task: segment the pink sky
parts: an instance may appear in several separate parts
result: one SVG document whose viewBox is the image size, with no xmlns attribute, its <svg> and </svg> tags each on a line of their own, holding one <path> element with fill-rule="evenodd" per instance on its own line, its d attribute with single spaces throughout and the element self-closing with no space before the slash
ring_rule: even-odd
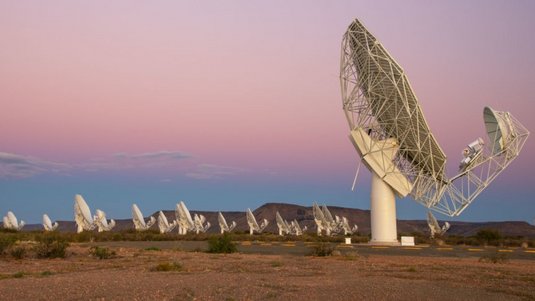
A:
<svg viewBox="0 0 535 301">
<path fill-rule="evenodd" d="M 2 1 L 0 5 L 0 102 L 2 106 L 0 122 L 1 152 L 33 157 L 48 161 L 77 164 L 119 153 L 139 154 L 163 151 L 181 152 L 191 155 L 200 164 L 213 164 L 262 172 L 307 176 L 311 174 L 353 177 L 356 153 L 347 138 L 347 125 L 342 112 L 338 75 L 341 38 L 352 18 L 359 17 L 406 71 L 432 130 L 448 156 L 451 166 L 457 166 L 463 146 L 483 134 L 482 110 L 485 105 L 512 112 L 528 129 L 534 129 L 535 55 L 535 3 L 528 1 L 460 1 L 438 2 L 420 1 L 398 2 L 354 1 L 192 1 L 188 2 L 168 1 L 58 1 L 53 3 L 36 1 Z M 520 157 L 495 185 L 510 183 L 531 184 L 535 144 L 531 138 Z"/>
</svg>

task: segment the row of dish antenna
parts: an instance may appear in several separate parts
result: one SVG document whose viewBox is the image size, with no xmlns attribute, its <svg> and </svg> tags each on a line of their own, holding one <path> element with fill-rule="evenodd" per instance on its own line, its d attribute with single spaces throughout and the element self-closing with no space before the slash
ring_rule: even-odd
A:
<svg viewBox="0 0 535 301">
<path fill-rule="evenodd" d="M 25 224 L 25 222 L 21 220 L 20 223 L 17 219 L 14 213 L 10 211 L 8 211 L 6 215 L 3 218 L 3 227 L 6 229 L 18 231 L 22 230 Z M 48 215 L 44 213 L 43 218 L 43 226 L 46 232 L 47 231 L 52 231 L 56 230 L 58 226 L 58 222 L 52 223 Z"/>
<path fill-rule="evenodd" d="M 133 223 L 136 230 L 141 231 L 147 230 L 157 222 L 160 233 L 168 233 L 177 228 L 179 234 L 184 235 L 189 232 L 204 233 L 212 226 L 202 214 L 191 214 L 182 200 L 176 205 L 175 212 L 175 219 L 170 223 L 164 213 L 160 211 L 157 219 L 151 215 L 148 221 L 145 220 L 142 213 L 136 204 L 132 204 L 132 211 Z M 112 230 L 116 224 L 114 219 L 108 220 L 105 212 L 99 209 L 95 211 L 96 215 L 93 216 L 89 207 L 81 195 L 76 195 L 74 205 L 74 215 L 77 228 L 77 233 L 84 231 L 91 231 L 97 228 L 99 233 Z M 341 233 L 346 234 L 353 234 L 359 228 L 355 225 L 350 229 L 347 217 L 332 216 L 326 205 L 320 208 L 317 203 L 313 203 L 313 212 L 318 235 L 322 235 L 323 231 L 327 236 Z M 289 222 L 283 218 L 277 210 L 276 215 L 276 221 L 279 232 L 279 235 L 301 235 L 308 230 L 306 226 L 302 228 L 296 220 Z M 267 219 L 263 219 L 259 225 L 252 211 L 248 208 L 246 212 L 246 216 L 251 236 L 254 232 L 261 233 L 267 227 L 269 223 Z M 20 231 L 25 223 L 21 219 L 20 224 L 13 212 L 9 211 L 3 219 L 3 228 Z M 236 227 L 237 223 L 233 220 L 229 225 L 221 212 L 218 212 L 218 220 L 221 233 L 230 232 Z M 45 231 L 53 231 L 57 229 L 58 223 L 52 223 L 47 214 L 43 214 L 43 226 Z"/>
<path fill-rule="evenodd" d="M 186 234 L 189 230 L 198 233 L 207 231 L 211 226 L 209 222 L 205 222 L 205 216 L 196 214 L 193 218 L 182 200 L 176 207 L 175 213 L 176 219 L 171 224 L 160 210 L 157 221 L 152 215 L 146 222 L 137 204 L 132 204 L 132 213 L 134 226 L 137 231 L 146 231 L 157 222 L 160 233 L 169 233 L 178 225 L 180 234 Z M 313 203 L 313 213 L 318 237 L 324 232 L 328 236 L 342 232 L 346 235 L 355 233 L 358 229 L 357 224 L 350 228 L 349 223 L 346 217 L 332 216 L 326 205 L 320 208 L 317 203 Z M 105 213 L 97 209 L 97 215 L 92 218 L 86 201 L 78 194 L 75 198 L 75 219 L 78 227 L 76 232 L 80 233 L 84 230 L 92 230 L 97 226 L 99 232 L 111 230 L 115 225 L 115 220 L 107 222 Z M 306 226 L 302 228 L 296 220 L 289 222 L 283 219 L 277 210 L 276 219 L 279 235 L 301 235 L 308 230 Z M 428 212 L 427 220 L 430 231 L 430 237 L 441 236 L 451 227 L 447 221 L 441 228 L 432 213 Z M 26 223 L 22 219 L 19 223 L 13 212 L 9 211 L 3 218 L 3 228 L 20 231 Z M 259 226 L 251 209 L 247 209 L 247 220 L 251 235 L 255 232 L 261 233 L 269 223 L 265 218 Z M 234 220 L 229 226 L 221 212 L 218 212 L 218 220 L 221 233 L 232 231 L 237 225 Z M 58 227 L 58 222 L 52 223 L 48 215 L 43 214 L 43 226 L 45 231 L 55 231 Z"/>
<path fill-rule="evenodd" d="M 184 234 L 188 232 L 203 233 L 207 231 L 211 225 L 203 215 L 196 214 L 192 217 L 183 201 L 176 205 L 174 222 L 169 223 L 167 217 L 160 211 L 157 219 L 152 216 L 146 221 L 137 205 L 133 203 L 132 208 L 133 223 L 136 230 L 141 231 L 147 230 L 157 222 L 160 233 L 169 233 L 178 226 L 178 234 Z M 346 235 L 355 233 L 358 229 L 357 225 L 350 227 L 347 217 L 333 217 L 326 205 L 320 206 L 314 202 L 313 207 L 313 213 L 318 237 L 324 233 L 328 236 L 342 233 Z M 105 214 L 102 210 L 96 209 L 96 215 L 92 217 L 89 207 L 81 195 L 76 195 L 74 210 L 78 233 L 85 230 L 89 231 L 98 228 L 98 232 L 109 231 L 117 224 L 113 219 L 108 222 Z M 289 222 L 283 218 L 277 210 L 276 219 L 279 235 L 301 235 L 308 230 L 306 226 L 302 228 L 296 220 Z M 428 212 L 427 219 L 431 238 L 442 235 L 451 227 L 447 221 L 441 228 L 432 213 Z M 270 223 L 264 218 L 259 226 L 251 209 L 246 210 L 247 221 L 251 236 L 254 232 L 261 233 Z M 13 212 L 9 211 L 3 218 L 3 228 L 20 231 L 26 223 L 22 219 L 19 223 Z M 218 220 L 221 233 L 231 232 L 238 224 L 234 221 L 229 225 L 221 212 L 218 212 Z M 55 231 L 58 227 L 58 222 L 52 223 L 48 215 L 43 214 L 43 226 L 45 231 Z"/>
</svg>

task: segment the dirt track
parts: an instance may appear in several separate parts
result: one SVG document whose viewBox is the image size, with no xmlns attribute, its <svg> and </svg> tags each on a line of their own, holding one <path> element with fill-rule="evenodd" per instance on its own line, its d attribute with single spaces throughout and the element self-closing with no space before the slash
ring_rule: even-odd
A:
<svg viewBox="0 0 535 301">
<path fill-rule="evenodd" d="M 116 248 L 118 258 L 100 260 L 90 256 L 88 247 L 74 246 L 68 250 L 75 253 L 65 259 L 44 260 L 40 259 L 0 259 L 0 300 L 73 300 L 77 299 L 122 300 L 329 300 L 383 299 L 400 300 L 416 299 L 452 300 L 510 300 L 535 299 L 535 261 L 515 260 L 503 264 L 481 263 L 475 258 L 443 258 L 375 255 L 361 256 L 355 253 L 326 258 L 300 256 L 236 254 L 224 255 L 167 250 L 149 251 L 137 248 Z M 164 272 L 150 271 L 159 264 L 177 262 L 183 267 L 178 271 Z"/>
</svg>

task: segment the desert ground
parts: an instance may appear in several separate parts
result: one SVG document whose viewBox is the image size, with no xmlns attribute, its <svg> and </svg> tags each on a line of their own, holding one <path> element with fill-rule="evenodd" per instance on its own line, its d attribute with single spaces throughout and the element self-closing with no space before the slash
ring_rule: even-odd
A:
<svg viewBox="0 0 535 301">
<path fill-rule="evenodd" d="M 69 255 L 65 259 L 0 258 L 0 300 L 7 300 L 410 300 L 535 300 L 535 260 L 512 260 L 502 263 L 481 262 L 477 257 L 460 258 L 442 257 L 398 256 L 375 254 L 359 254 L 358 250 L 342 249 L 333 256 L 321 257 L 281 254 L 275 255 L 234 253 L 230 254 L 214 254 L 173 249 L 127 247 L 109 248 L 117 254 L 111 259 L 97 259 L 87 244 L 72 244 L 68 250 Z"/>
</svg>

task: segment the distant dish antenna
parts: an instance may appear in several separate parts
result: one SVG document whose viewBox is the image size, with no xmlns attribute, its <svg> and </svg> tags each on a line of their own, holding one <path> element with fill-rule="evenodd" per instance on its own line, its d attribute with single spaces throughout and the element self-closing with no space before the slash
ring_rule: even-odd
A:
<svg viewBox="0 0 535 301">
<path fill-rule="evenodd" d="M 47 214 L 43 214 L 43 226 L 45 231 L 48 232 L 54 231 L 58 228 L 58 224 L 56 221 L 53 225 L 51 220 Z"/>
<path fill-rule="evenodd" d="M 317 236 L 321 236 L 323 231 L 328 225 L 323 214 L 323 213 L 320 208 L 316 202 L 314 202 L 312 207 L 313 211 L 314 221 L 316 225 L 317 235 Z"/>
<path fill-rule="evenodd" d="M 292 233 L 291 232 L 291 227 L 287 221 L 283 219 L 278 211 L 276 213 L 276 221 L 279 232 L 279 235 L 281 236 Z"/>
<path fill-rule="evenodd" d="M 25 222 L 21 220 L 20 223 L 18 221 L 14 213 L 10 211 L 8 211 L 6 216 L 3 217 L 3 228 L 18 231 L 22 230 L 25 224 Z"/>
<path fill-rule="evenodd" d="M 298 221 L 294 219 L 291 223 L 291 234 L 298 236 L 302 235 L 302 234 L 308 230 L 307 226 L 304 226 L 302 229 L 301 227 L 298 222 Z"/>
<path fill-rule="evenodd" d="M 188 209 L 183 201 L 180 201 L 176 206 L 175 212 L 177 227 L 178 225 L 178 234 L 180 235 L 184 235 L 188 232 L 196 230 L 195 229 L 195 224 Z"/>
<path fill-rule="evenodd" d="M 196 234 L 203 233 L 205 233 L 211 226 L 211 224 L 210 223 L 206 221 L 206 219 L 203 215 L 195 214 L 194 217 L 194 227 Z"/>
<path fill-rule="evenodd" d="M 96 212 L 96 216 L 94 217 L 94 221 L 96 225 L 98 228 L 98 232 L 105 232 L 110 231 L 114 228 L 116 224 L 115 220 L 111 219 L 109 223 L 107 220 L 106 214 L 103 210 L 97 209 Z"/>
<path fill-rule="evenodd" d="M 169 223 L 165 215 L 162 211 L 159 211 L 158 220 L 158 226 L 161 234 L 168 233 L 172 231 L 176 226 L 177 225 L 176 221 L 170 224 Z"/>
<path fill-rule="evenodd" d="M 246 212 L 246 216 L 248 225 L 250 230 L 250 235 L 253 235 L 253 232 L 261 233 L 267 226 L 270 223 L 266 220 L 268 219 L 263 219 L 261 224 L 260 225 L 258 224 L 254 215 L 250 209 L 248 208 Z"/>
<path fill-rule="evenodd" d="M 358 231 L 358 226 L 355 224 L 352 228 L 350 227 L 348 219 L 345 217 L 343 217 L 341 218 L 342 228 L 344 232 L 344 235 L 351 235 Z"/>
<path fill-rule="evenodd" d="M 145 221 L 142 213 L 136 204 L 132 204 L 132 212 L 133 222 L 134 226 L 137 231 L 144 231 L 148 230 L 151 226 L 155 224 L 156 220 L 152 215 L 147 223 Z"/>
<path fill-rule="evenodd" d="M 81 195 L 77 194 L 76 196 L 75 194 L 74 213 L 75 221 L 77 225 L 77 233 L 80 233 L 85 230 L 89 231 L 93 230 L 96 226 L 90 211 L 89 207 Z"/>
<path fill-rule="evenodd" d="M 427 216 L 427 220 L 430 231 L 430 238 L 433 239 L 437 236 L 441 236 L 445 234 L 446 231 L 450 229 L 450 224 L 446 221 L 442 227 L 441 228 L 437 220 L 432 213 L 432 212 L 429 211 Z"/>
<path fill-rule="evenodd" d="M 314 220 L 316 224 L 317 230 L 317 235 L 321 236 L 323 230 L 327 236 L 335 235 L 340 233 L 343 231 L 345 235 L 352 234 L 357 231 L 358 228 L 355 224 L 353 228 L 350 228 L 348 219 L 344 216 L 340 217 L 336 215 L 334 218 L 326 205 L 324 205 L 320 208 L 317 203 L 313 203 L 313 210 Z"/>
<path fill-rule="evenodd" d="M 432 134 L 424 117 L 416 96 L 403 70 L 377 40 L 359 21 L 355 20 L 350 25 L 343 38 L 342 45 L 340 78 L 341 82 L 343 107 L 350 129 L 350 139 L 363 162 L 372 173 L 371 196 L 371 218 L 372 244 L 398 244 L 396 224 L 395 196 L 404 197 L 409 195 L 416 201 L 430 209 L 451 216 L 458 216 L 519 154 L 529 134 L 526 128 L 509 113 L 496 111 L 487 107 L 483 112 L 486 129 L 491 143 L 485 144 L 481 138 L 471 143 L 464 151 L 459 170 L 459 174 L 450 179 L 446 177 L 446 156 Z"/>
<path fill-rule="evenodd" d="M 235 221 L 232 221 L 231 225 L 230 226 L 228 225 L 226 220 L 221 212 L 218 212 L 218 221 L 221 233 L 222 234 L 225 232 L 231 232 L 236 226 L 237 225 Z"/>
</svg>

